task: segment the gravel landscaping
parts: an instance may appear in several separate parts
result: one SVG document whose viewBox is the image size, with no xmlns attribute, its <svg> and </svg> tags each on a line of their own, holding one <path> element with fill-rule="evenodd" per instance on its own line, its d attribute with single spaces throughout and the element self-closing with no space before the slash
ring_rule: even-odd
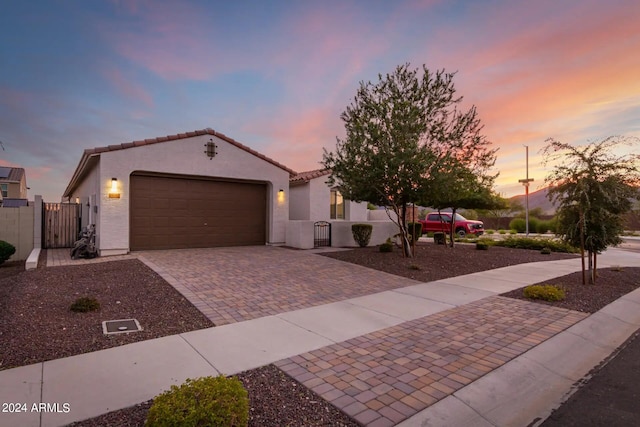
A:
<svg viewBox="0 0 640 427">
<path fill-rule="evenodd" d="M 0 267 L 0 346 L 3 350 L 0 359 L 0 370 L 213 326 L 211 322 L 159 276 L 136 259 L 74 266 L 45 268 L 25 272 L 21 263 L 6 263 Z M 405 260 L 397 249 L 391 253 L 380 253 L 377 248 L 362 248 L 323 255 L 425 282 L 521 263 L 576 258 L 570 254 L 543 255 L 536 251 L 492 247 L 487 251 L 476 250 L 473 245 L 457 245 L 452 249 L 427 243 L 420 244 L 415 258 Z M 357 423 L 273 366 L 269 365 L 237 375 L 248 390 L 251 403 L 250 426 L 304 425 L 309 426 L 349 426 Z M 580 285 L 580 272 L 546 282 L 562 286 L 567 293 L 567 300 L 553 305 L 586 312 L 594 312 L 640 285 L 640 268 L 601 269 L 596 286 Z M 75 424 L 79 426 L 143 426 L 150 402 L 138 405 Z M 101 327 L 102 320 L 136 318 L 144 328 L 142 332 L 104 336 Z M 68 307 L 81 296 L 94 296 L 101 304 L 100 311 L 87 313 L 72 313 Z M 522 299 L 521 289 L 503 295 Z"/>
</svg>

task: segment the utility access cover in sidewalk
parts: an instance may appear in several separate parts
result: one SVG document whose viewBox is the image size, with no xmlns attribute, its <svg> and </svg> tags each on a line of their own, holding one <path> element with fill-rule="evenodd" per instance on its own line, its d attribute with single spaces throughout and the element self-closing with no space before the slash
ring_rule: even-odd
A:
<svg viewBox="0 0 640 427">
<path fill-rule="evenodd" d="M 139 323 L 136 319 L 119 319 L 121 320 L 102 321 L 103 331 L 104 334 L 114 334 L 134 332 L 143 330 Z"/>
</svg>

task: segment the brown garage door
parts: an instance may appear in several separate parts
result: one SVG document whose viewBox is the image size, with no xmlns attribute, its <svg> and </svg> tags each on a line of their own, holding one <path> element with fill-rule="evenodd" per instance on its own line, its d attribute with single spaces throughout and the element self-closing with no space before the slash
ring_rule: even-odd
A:
<svg viewBox="0 0 640 427">
<path fill-rule="evenodd" d="M 211 247 L 224 246 L 259 245 L 265 243 L 266 229 L 266 184 L 222 181 L 185 177 L 163 176 L 131 175 L 130 227 L 130 242 L 131 250 Z"/>
</svg>

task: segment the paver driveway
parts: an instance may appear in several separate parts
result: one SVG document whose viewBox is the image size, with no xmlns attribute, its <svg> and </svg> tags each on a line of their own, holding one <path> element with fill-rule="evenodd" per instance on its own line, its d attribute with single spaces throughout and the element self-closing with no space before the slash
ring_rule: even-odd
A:
<svg viewBox="0 0 640 427">
<path fill-rule="evenodd" d="M 136 256 L 175 287 L 210 319 L 217 326 L 329 303 L 392 289 L 413 285 L 416 281 L 385 273 L 307 252 L 267 246 L 147 251 L 135 252 Z"/>
</svg>

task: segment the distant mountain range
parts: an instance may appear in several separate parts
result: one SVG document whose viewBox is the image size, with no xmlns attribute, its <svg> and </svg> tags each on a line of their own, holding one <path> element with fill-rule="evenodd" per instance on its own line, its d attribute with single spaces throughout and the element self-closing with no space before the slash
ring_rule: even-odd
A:
<svg viewBox="0 0 640 427">
<path fill-rule="evenodd" d="M 545 214 L 551 215 L 555 214 L 556 208 L 549 200 L 547 196 L 548 192 L 546 186 L 545 188 L 529 193 L 529 210 L 537 208 L 541 208 Z M 525 206 L 525 194 L 509 198 L 509 201 L 515 201 Z"/>
</svg>

